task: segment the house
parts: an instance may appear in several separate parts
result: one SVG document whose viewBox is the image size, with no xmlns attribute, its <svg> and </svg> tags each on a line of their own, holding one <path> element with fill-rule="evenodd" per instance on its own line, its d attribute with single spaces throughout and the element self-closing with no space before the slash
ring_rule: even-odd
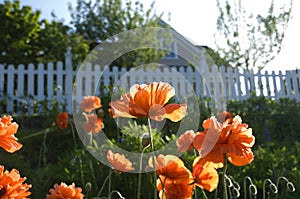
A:
<svg viewBox="0 0 300 199">
<path fill-rule="evenodd" d="M 209 48 L 206 46 L 201 46 L 196 44 L 192 41 L 178 32 L 173 28 L 169 27 L 170 28 L 172 32 L 173 38 L 168 47 L 166 47 L 170 49 L 170 53 L 168 53 L 165 57 L 158 61 L 160 63 L 167 66 L 186 66 L 190 65 L 189 61 L 182 57 L 182 52 L 184 51 L 183 55 L 186 55 L 186 53 L 197 54 L 202 55 L 200 54 L 205 54 L 205 49 Z M 165 21 L 161 20 L 159 22 L 162 27 L 168 27 L 168 25 Z"/>
</svg>

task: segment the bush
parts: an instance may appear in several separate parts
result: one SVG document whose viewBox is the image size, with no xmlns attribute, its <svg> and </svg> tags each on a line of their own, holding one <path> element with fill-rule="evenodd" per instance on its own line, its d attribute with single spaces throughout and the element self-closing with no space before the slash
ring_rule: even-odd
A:
<svg viewBox="0 0 300 199">
<path fill-rule="evenodd" d="M 265 97 L 252 96 L 249 99 L 241 101 L 231 101 L 228 103 L 227 110 L 235 115 L 240 115 L 243 119 L 253 130 L 254 134 L 256 138 L 256 145 L 261 145 L 271 141 L 282 146 L 286 145 L 287 147 L 292 142 L 300 139 L 300 125 L 299 121 L 300 115 L 300 103 L 294 100 L 284 98 L 277 101 L 271 100 Z"/>
</svg>

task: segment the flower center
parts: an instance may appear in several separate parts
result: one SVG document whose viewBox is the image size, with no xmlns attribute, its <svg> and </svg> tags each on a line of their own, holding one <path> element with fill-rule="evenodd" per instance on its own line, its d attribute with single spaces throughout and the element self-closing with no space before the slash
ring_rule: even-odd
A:
<svg viewBox="0 0 300 199">
<path fill-rule="evenodd" d="M 0 198 L 5 195 L 6 191 L 7 190 L 3 187 L 1 188 L 0 189 Z"/>
</svg>

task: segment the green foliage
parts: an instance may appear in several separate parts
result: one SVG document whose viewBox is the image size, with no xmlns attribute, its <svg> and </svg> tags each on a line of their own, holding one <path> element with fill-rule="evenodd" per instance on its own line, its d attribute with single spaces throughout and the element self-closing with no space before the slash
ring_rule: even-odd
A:
<svg viewBox="0 0 300 199">
<path fill-rule="evenodd" d="M 249 70 L 250 68 L 261 69 L 265 67 L 267 63 L 274 59 L 274 58 L 281 50 L 281 45 L 284 38 L 286 29 L 291 16 L 293 0 L 290 0 L 287 9 L 284 4 L 280 8 L 276 9 L 274 0 L 271 1 L 267 14 L 254 13 L 247 11 L 240 0 L 232 2 L 228 1 L 224 4 L 217 0 L 217 4 L 220 14 L 217 20 L 217 31 L 216 35 L 218 46 L 218 50 L 224 58 L 228 61 L 231 66 L 236 67 L 241 66 Z M 223 42 L 223 46 L 219 44 Z M 222 41 L 226 38 L 225 42 Z"/>
<path fill-rule="evenodd" d="M 153 3 L 150 9 L 144 10 L 143 3 L 128 1 L 124 4 L 121 0 L 116 1 L 108 0 L 87 1 L 77 0 L 77 5 L 74 9 L 70 6 L 73 27 L 64 24 L 55 19 L 50 22 L 44 19 L 40 19 L 41 11 L 33 11 L 30 6 L 21 6 L 19 0 L 5 0 L 4 3 L 0 3 L 0 14 L 1 20 L 0 24 L 2 28 L 0 31 L 0 53 L 1 63 L 6 65 L 11 64 L 17 65 L 21 63 L 25 65 L 31 63 L 36 64 L 41 63 L 64 61 L 68 46 L 71 48 L 72 58 L 74 68 L 84 60 L 90 50 L 100 43 L 112 36 L 124 31 L 136 28 L 149 27 L 160 27 L 161 23 L 160 18 L 152 13 Z M 123 66 L 130 68 L 139 65 L 143 63 L 147 63 L 165 56 L 166 52 L 154 49 L 140 49 L 126 53 L 113 61 L 112 65 Z M 105 51 L 100 53 L 108 52 L 111 57 L 115 47 L 135 45 L 146 42 L 156 42 L 144 35 L 140 36 L 135 35 L 135 40 L 129 37 L 124 40 L 113 41 L 105 47 Z M 158 46 L 161 44 L 154 44 Z"/>
<path fill-rule="evenodd" d="M 226 57 L 222 57 L 220 53 L 219 52 L 212 49 L 208 47 L 204 47 L 205 51 L 204 52 L 206 55 L 207 62 L 210 66 L 214 64 L 217 66 L 222 66 L 226 67 L 230 66 L 229 62 L 226 59 Z"/>
<path fill-rule="evenodd" d="M 83 61 L 87 54 L 89 49 L 89 46 L 87 42 L 84 37 L 76 33 L 74 33 L 71 27 L 62 23 L 62 22 L 42 20 L 40 23 L 42 28 L 39 33 L 39 37 L 36 39 L 34 44 L 39 51 L 36 60 L 37 62 L 46 63 L 51 62 L 64 61 L 65 57 L 65 53 L 67 52 L 67 48 L 71 48 L 73 67 L 75 70 L 77 65 Z"/>
<path fill-rule="evenodd" d="M 0 18 L 2 19 L 0 22 L 1 29 L 0 30 L 0 54 L 1 64 L 12 64 L 16 65 L 21 64 L 27 64 L 31 63 L 36 64 L 40 62 L 44 63 L 51 62 L 64 61 L 64 55 L 67 50 L 67 47 L 71 47 L 73 56 L 72 57 L 75 66 L 82 61 L 88 52 L 89 47 L 83 36 L 73 32 L 71 27 L 65 25 L 61 22 L 54 21 L 50 22 L 40 18 L 41 11 L 32 11 L 31 6 L 20 6 L 20 1 L 16 0 L 13 1 L 5 0 L 4 3 L 0 3 Z"/>
<path fill-rule="evenodd" d="M 0 26 L 1 26 L 0 33 L 0 59 L 2 63 L 12 64 L 19 63 L 30 63 L 37 55 L 39 51 L 33 44 L 38 37 L 38 34 L 41 29 L 39 22 L 39 18 L 41 13 L 40 11 L 32 11 L 31 7 L 27 6 L 20 7 L 20 2 L 18 1 L 10 2 L 12 1 L 5 0 L 3 4 L 0 4 L 0 19 L 1 17 Z"/>
<path fill-rule="evenodd" d="M 253 129 L 254 134 L 256 138 L 256 145 L 261 145 L 267 142 L 272 141 L 281 145 L 288 145 L 295 140 L 299 140 L 299 136 L 300 126 L 298 119 L 300 116 L 300 103 L 295 100 L 284 98 L 277 101 L 272 100 L 262 96 L 257 96 L 253 95 L 253 96 L 246 100 L 240 101 L 231 101 L 228 103 L 227 110 L 233 113 L 233 115 L 240 115 L 244 121 Z"/>
<path fill-rule="evenodd" d="M 160 18 L 152 13 L 153 5 L 148 9 L 144 10 L 143 4 L 137 1 L 133 3 L 131 0 L 127 0 L 125 4 L 120 0 L 103 0 L 89 1 L 77 0 L 77 4 L 74 9 L 70 4 L 69 8 L 72 20 L 71 23 L 75 28 L 75 32 L 83 36 L 88 42 L 90 46 L 90 50 L 94 49 L 99 44 L 105 45 L 104 52 L 100 51 L 99 53 L 106 53 L 107 50 L 110 57 L 114 52 L 113 48 L 119 48 L 123 45 L 125 49 L 133 45 L 134 46 L 141 42 L 157 42 L 146 38 L 148 37 L 144 35 L 140 36 L 134 34 L 134 38 L 128 37 L 121 39 L 117 39 L 117 41 L 110 41 L 104 44 L 103 41 L 124 31 L 137 28 L 150 27 L 159 27 Z M 139 49 L 127 53 L 122 56 L 118 55 L 118 59 L 113 61 L 112 65 L 129 68 L 137 66 L 143 63 L 149 63 L 154 60 L 157 60 L 167 53 L 153 49 Z"/>
<path fill-rule="evenodd" d="M 254 152 L 255 157 L 254 161 L 250 164 L 244 167 L 238 167 L 230 166 L 228 173 L 233 174 L 234 179 L 242 184 L 245 176 L 249 176 L 253 181 L 253 183 L 257 186 L 259 195 L 258 194 L 258 198 L 262 198 L 263 183 L 265 179 L 270 179 L 275 185 L 277 181 L 281 176 L 285 176 L 288 180 L 294 184 L 296 188 L 296 192 L 292 193 L 288 191 L 286 186 L 279 184 L 279 198 L 298 198 L 299 193 L 298 189 L 300 185 L 299 179 L 300 175 L 299 162 L 300 157 L 299 155 L 300 145 L 298 141 L 290 143 L 290 146 L 278 146 L 278 144 L 270 143 L 263 146 L 255 147 Z"/>
</svg>

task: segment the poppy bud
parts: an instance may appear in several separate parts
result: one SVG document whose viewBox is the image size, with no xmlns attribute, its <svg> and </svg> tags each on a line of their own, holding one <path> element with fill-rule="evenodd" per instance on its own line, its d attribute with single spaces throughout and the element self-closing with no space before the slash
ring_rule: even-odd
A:
<svg viewBox="0 0 300 199">
<path fill-rule="evenodd" d="M 88 121 L 87 114 L 83 112 L 79 115 L 78 120 L 79 121 L 83 123 L 86 123 Z"/>
<path fill-rule="evenodd" d="M 92 188 L 92 186 L 90 182 L 87 182 L 85 186 L 85 188 L 86 192 L 90 192 Z"/>
<path fill-rule="evenodd" d="M 97 116 L 100 118 L 104 118 L 104 112 L 102 108 L 98 109 L 96 109 Z"/>
<path fill-rule="evenodd" d="M 223 111 L 222 114 L 221 112 L 217 118 L 218 121 L 222 123 L 224 122 L 228 122 L 226 123 L 231 124 L 233 119 L 232 115 L 231 113 L 227 111 Z"/>
<path fill-rule="evenodd" d="M 141 138 L 142 138 L 141 144 L 142 142 L 142 147 L 145 148 L 149 147 L 150 146 L 151 138 L 150 138 L 148 133 L 144 133 L 144 135 L 143 133 Z"/>
</svg>

